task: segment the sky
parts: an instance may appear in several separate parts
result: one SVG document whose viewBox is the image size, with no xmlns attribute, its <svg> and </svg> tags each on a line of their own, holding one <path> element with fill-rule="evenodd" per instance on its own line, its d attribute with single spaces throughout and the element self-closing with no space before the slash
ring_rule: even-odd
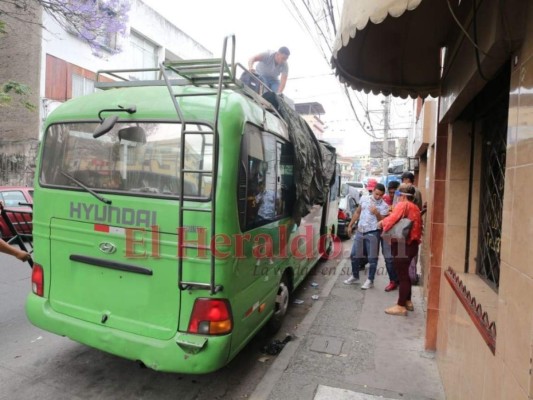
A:
<svg viewBox="0 0 533 400">
<path fill-rule="evenodd" d="M 195 0 L 186 2 L 182 0 L 142 0 L 163 15 L 176 26 L 212 52 L 215 57 L 221 55 L 223 38 L 231 33 L 236 35 L 236 60 L 247 67 L 248 58 L 267 50 L 275 50 L 284 45 L 292 51 L 289 60 L 289 77 L 284 94 L 297 102 L 321 102 L 326 112 L 321 118 L 326 124 L 330 135 L 343 135 L 345 141 L 341 155 L 368 154 L 371 140 L 356 121 L 352 110 L 341 85 L 333 74 L 329 61 L 329 56 L 323 55 L 315 44 L 310 34 L 294 16 L 294 8 L 286 6 L 293 1 L 301 8 L 304 4 L 299 0 Z M 369 99 L 373 109 L 380 106 L 379 98 Z M 367 96 L 358 92 L 358 98 L 365 100 Z M 336 21 L 338 21 L 341 10 L 337 7 Z M 333 4 L 342 6 L 342 0 L 336 0 Z"/>
</svg>

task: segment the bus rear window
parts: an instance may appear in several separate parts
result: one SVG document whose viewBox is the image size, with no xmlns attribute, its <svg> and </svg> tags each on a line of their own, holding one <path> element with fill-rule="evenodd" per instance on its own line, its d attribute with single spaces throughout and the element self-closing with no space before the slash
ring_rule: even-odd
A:
<svg viewBox="0 0 533 400">
<path fill-rule="evenodd" d="M 98 138 L 93 138 L 93 133 L 97 127 L 98 123 L 71 123 L 57 124 L 50 126 L 45 134 L 40 176 L 40 185 L 45 186 L 52 186 L 80 188 L 67 174 L 92 189 L 111 192 L 121 192 L 125 194 L 147 196 L 179 197 L 180 191 L 180 147 L 181 123 L 132 123 L 118 122 L 111 131 Z M 196 133 L 186 135 L 185 148 L 185 169 L 192 172 L 185 172 L 183 186 L 185 196 L 192 198 L 209 198 L 211 191 L 213 148 L 213 133 L 209 127 L 200 125 L 187 126 L 187 131 Z"/>
</svg>

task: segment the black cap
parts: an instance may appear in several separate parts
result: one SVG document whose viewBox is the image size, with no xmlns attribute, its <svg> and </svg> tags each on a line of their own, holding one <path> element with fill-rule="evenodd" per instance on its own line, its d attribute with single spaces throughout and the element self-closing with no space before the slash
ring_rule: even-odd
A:
<svg viewBox="0 0 533 400">
<path fill-rule="evenodd" d="M 414 182 L 414 174 L 412 172 L 406 171 L 408 172 L 404 172 L 401 177 L 402 180 L 407 179 L 411 180 L 410 181 L 410 182 Z"/>
</svg>

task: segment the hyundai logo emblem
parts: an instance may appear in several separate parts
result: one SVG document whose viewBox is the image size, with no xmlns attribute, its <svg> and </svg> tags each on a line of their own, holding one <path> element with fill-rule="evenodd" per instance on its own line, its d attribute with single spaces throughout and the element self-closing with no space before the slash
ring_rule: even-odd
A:
<svg viewBox="0 0 533 400">
<path fill-rule="evenodd" d="M 107 254 L 111 254 L 115 253 L 117 249 L 115 245 L 111 243 L 107 242 L 103 242 L 99 244 L 99 248 L 102 252 Z"/>
</svg>

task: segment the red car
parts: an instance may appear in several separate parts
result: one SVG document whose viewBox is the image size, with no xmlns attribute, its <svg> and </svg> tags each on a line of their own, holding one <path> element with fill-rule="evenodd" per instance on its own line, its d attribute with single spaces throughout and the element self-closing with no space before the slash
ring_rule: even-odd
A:
<svg viewBox="0 0 533 400">
<path fill-rule="evenodd" d="M 0 201 L 2 201 L 5 209 L 9 218 L 15 226 L 18 233 L 27 234 L 31 234 L 32 227 L 31 220 L 31 216 L 33 200 L 33 188 L 29 187 L 9 187 L 5 186 L 0 188 Z M 5 222 L 4 218 L 0 217 L 0 237 L 7 240 L 13 236 Z M 24 215 L 16 212 L 23 211 Z M 8 212 L 11 210 L 15 212 Z"/>
</svg>

